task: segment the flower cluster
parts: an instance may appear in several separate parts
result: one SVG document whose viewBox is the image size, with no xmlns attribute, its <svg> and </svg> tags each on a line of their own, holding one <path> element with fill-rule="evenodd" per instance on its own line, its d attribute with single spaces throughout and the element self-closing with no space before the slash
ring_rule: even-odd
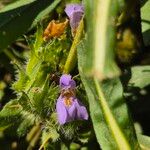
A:
<svg viewBox="0 0 150 150">
<path fill-rule="evenodd" d="M 65 11 L 68 17 L 69 17 L 71 29 L 72 29 L 72 33 L 75 34 L 76 32 L 77 26 L 78 28 L 79 23 L 83 16 L 84 12 L 84 8 L 82 4 L 69 4 L 67 5 L 66 6 Z"/>
<path fill-rule="evenodd" d="M 74 120 L 87 120 L 88 118 L 88 114 L 86 109 L 83 105 L 76 97 L 75 92 L 76 84 L 74 80 L 72 79 L 70 75 L 65 74 L 61 76 L 60 81 L 60 85 L 61 93 L 57 101 L 56 108 L 58 119 L 58 120 L 61 125 Z"/>
</svg>

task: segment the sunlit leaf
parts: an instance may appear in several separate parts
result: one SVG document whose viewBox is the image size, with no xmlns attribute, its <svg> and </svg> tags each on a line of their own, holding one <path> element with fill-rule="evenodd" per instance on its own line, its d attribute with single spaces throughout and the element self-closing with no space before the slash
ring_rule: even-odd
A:
<svg viewBox="0 0 150 150">
<path fill-rule="evenodd" d="M 136 87 L 143 88 L 149 85 L 150 83 L 150 66 L 146 65 L 148 66 L 136 66 L 131 68 L 131 79 L 129 81 L 129 85 Z"/>
<path fill-rule="evenodd" d="M 149 13 L 150 7 L 150 1 L 148 0 L 147 1 L 144 5 L 144 7 L 143 5 L 141 9 L 141 13 L 142 27 L 143 37 L 145 45 L 150 45 L 150 11 Z"/>
<path fill-rule="evenodd" d="M 98 141 L 102 148 L 103 149 L 109 149 L 113 150 L 120 149 L 124 150 L 123 149 L 127 150 L 132 149 L 138 149 L 138 143 L 136 138 L 134 129 L 131 118 L 130 117 L 127 106 L 124 99 L 123 98 L 123 89 L 119 79 L 113 79 L 105 81 L 101 83 L 95 78 L 88 78 L 86 77 L 83 69 L 84 63 L 86 63 L 86 59 L 85 55 L 86 53 L 86 49 L 84 48 L 84 44 L 82 43 L 79 48 L 78 50 L 78 54 L 79 64 L 78 63 L 79 70 L 81 77 L 81 79 L 84 85 L 89 101 L 90 110 L 90 114 L 92 119 L 95 132 Z"/>
<path fill-rule="evenodd" d="M 139 134 L 137 135 L 138 139 L 138 140 L 140 144 L 141 149 L 144 150 L 149 150 L 150 148 L 150 137 L 143 135 Z"/>
</svg>

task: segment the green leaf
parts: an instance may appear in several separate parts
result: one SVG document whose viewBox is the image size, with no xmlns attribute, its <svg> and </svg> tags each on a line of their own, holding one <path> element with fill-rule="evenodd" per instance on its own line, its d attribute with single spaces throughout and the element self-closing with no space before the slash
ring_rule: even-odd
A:
<svg viewBox="0 0 150 150">
<path fill-rule="evenodd" d="M 138 149 L 138 143 L 136 138 L 134 129 L 131 118 L 130 117 L 127 106 L 124 99 L 123 98 L 123 89 L 119 79 L 114 79 L 105 81 L 101 83 L 95 78 L 87 78 L 83 69 L 84 63 L 86 63 L 86 59 L 85 55 L 87 49 L 84 48 L 84 44 L 83 43 L 79 46 L 78 51 L 78 58 L 79 62 L 78 64 L 79 70 L 81 77 L 81 79 L 84 85 L 89 101 L 90 114 L 92 119 L 95 132 L 98 141 L 102 149 L 114 150 L 118 149 L 123 150 Z"/>
<path fill-rule="evenodd" d="M 150 6 L 150 1 L 148 0 L 141 9 L 141 13 L 142 27 L 143 37 L 145 45 L 150 45 L 150 12 L 149 14 Z"/>
<path fill-rule="evenodd" d="M 23 91 L 27 92 L 31 87 L 34 83 L 38 75 L 39 71 L 41 67 L 42 60 L 41 60 L 34 55 L 29 61 L 29 63 L 28 63 L 25 71 L 22 69 L 24 68 L 18 67 L 18 75 L 17 73 L 16 77 L 18 80 L 14 82 L 12 86 L 15 90 L 19 92 Z"/>
<path fill-rule="evenodd" d="M 137 133 L 138 140 L 140 144 L 141 149 L 144 150 L 149 150 L 150 148 L 150 137 L 144 135 L 138 134 Z"/>
<path fill-rule="evenodd" d="M 29 95 L 29 99 L 30 99 L 33 106 L 33 110 L 36 110 L 36 113 L 40 115 L 43 115 L 43 118 L 47 116 L 46 115 L 45 113 L 47 113 L 44 107 L 44 103 L 48 98 L 47 99 L 48 95 L 49 85 L 49 80 L 47 79 L 44 84 L 45 85 L 43 85 L 40 87 L 33 87 L 30 91 Z"/>
<path fill-rule="evenodd" d="M 37 78 L 35 78 L 35 82 L 32 86 L 32 87 L 29 92 L 28 94 L 31 105 L 32 108 L 31 108 L 33 112 L 43 118 L 47 118 L 48 117 L 49 119 L 48 113 L 54 111 L 55 111 L 55 103 L 58 96 L 58 87 L 53 85 L 52 83 L 49 87 L 49 76 L 45 77 L 44 81 L 42 80 L 43 83 L 41 85 L 37 86 L 35 85 L 39 85 L 36 83 L 38 82 L 42 79 L 37 75 Z"/>
<path fill-rule="evenodd" d="M 19 105 L 18 100 L 10 100 L 12 101 L 8 102 L 0 112 L 0 128 L 1 130 L 6 128 L 14 124 L 19 120 L 19 116 L 21 115 L 20 113 L 22 109 L 21 105 Z"/>
<path fill-rule="evenodd" d="M 17 69 L 18 73 L 16 74 L 16 78 L 17 82 L 16 80 L 12 85 L 12 88 L 17 91 L 23 91 L 25 89 L 27 82 L 28 84 L 29 77 L 25 72 L 23 69 L 18 67 L 18 71 Z"/>
<path fill-rule="evenodd" d="M 33 47 L 31 48 L 33 52 L 34 50 L 34 52 L 38 57 L 38 54 L 40 50 L 39 49 L 41 48 L 43 41 L 43 29 L 42 25 L 38 25 L 37 28 L 37 30 L 35 34 L 35 41 Z"/>
<path fill-rule="evenodd" d="M 47 144 L 50 139 L 51 139 L 54 143 L 57 139 L 58 141 L 59 135 L 56 130 L 57 129 L 53 128 L 49 131 L 45 131 L 45 129 L 42 133 L 42 143 L 39 149 L 40 150 L 41 150 L 45 147 L 46 147 Z"/>
<path fill-rule="evenodd" d="M 18 103 L 22 106 L 24 111 L 28 110 L 27 111 L 30 109 L 30 104 L 29 106 L 30 102 L 28 95 L 26 93 L 22 92 L 18 100 Z"/>
<path fill-rule="evenodd" d="M 28 132 L 31 126 L 34 124 L 33 119 L 31 119 L 31 117 L 26 116 L 26 117 L 20 124 L 17 130 L 18 136 L 25 136 Z"/>
<path fill-rule="evenodd" d="M 72 142 L 70 145 L 70 150 L 79 150 L 81 147 L 79 144 L 75 143 Z"/>
<path fill-rule="evenodd" d="M 88 35 L 88 39 L 86 49 L 87 47 L 87 53 L 85 54 L 87 59 L 85 60 L 86 62 L 84 67 L 84 71 L 89 75 L 97 76 L 100 79 L 107 78 L 107 77 L 111 78 L 115 76 L 119 75 L 119 69 L 116 64 L 114 58 L 114 53 L 116 40 L 115 29 L 115 21 L 118 10 L 118 4 L 117 0 L 112 1 L 110 0 L 101 1 L 95 0 L 96 1 L 87 0 L 86 2 L 85 0 L 86 10 L 86 16 Z"/>
<path fill-rule="evenodd" d="M 150 29 L 150 15 L 149 11 L 150 7 L 150 1 L 148 0 L 147 1 L 144 5 L 145 6 L 141 7 L 141 12 L 142 26 L 142 32 L 146 32 L 145 31 Z"/>
<path fill-rule="evenodd" d="M 46 15 L 52 11 L 58 4 L 61 0 L 50 1 L 46 0 L 21 0 L 9 5 L 0 11 L 0 48 L 4 48 L 8 46 L 9 44 L 15 40 L 20 36 L 26 32 L 31 28 L 38 22 Z"/>
<path fill-rule="evenodd" d="M 39 149 L 40 150 L 42 150 L 44 147 L 44 150 L 48 142 L 51 138 L 51 134 L 48 132 L 43 131 L 42 133 L 42 137 L 41 141 L 42 139 L 41 145 Z"/>
<path fill-rule="evenodd" d="M 150 66 L 134 66 L 136 67 L 132 67 L 131 70 L 131 79 L 129 81 L 129 85 L 131 85 L 135 87 L 143 88 L 149 85 L 150 83 Z"/>
</svg>

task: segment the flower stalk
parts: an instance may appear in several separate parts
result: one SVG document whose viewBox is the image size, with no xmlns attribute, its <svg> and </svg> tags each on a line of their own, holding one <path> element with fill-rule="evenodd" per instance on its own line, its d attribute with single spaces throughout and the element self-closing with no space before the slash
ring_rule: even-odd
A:
<svg viewBox="0 0 150 150">
<path fill-rule="evenodd" d="M 75 66 L 77 59 L 77 47 L 79 43 L 83 32 L 84 26 L 83 18 L 80 22 L 79 26 L 78 26 L 76 34 L 74 40 L 70 49 L 70 52 L 69 53 L 65 64 L 63 73 L 66 74 L 70 73 L 73 69 Z"/>
</svg>

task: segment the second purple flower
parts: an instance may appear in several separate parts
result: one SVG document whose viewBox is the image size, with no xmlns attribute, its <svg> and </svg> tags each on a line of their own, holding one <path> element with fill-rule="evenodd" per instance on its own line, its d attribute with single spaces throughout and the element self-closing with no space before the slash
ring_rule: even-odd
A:
<svg viewBox="0 0 150 150">
<path fill-rule="evenodd" d="M 75 34 L 76 32 L 77 26 L 78 28 L 79 23 L 83 16 L 84 12 L 84 8 L 82 4 L 69 4 L 67 5 L 66 6 L 65 11 L 68 17 L 69 17 L 71 29 L 72 29 L 72 33 Z"/>
</svg>

